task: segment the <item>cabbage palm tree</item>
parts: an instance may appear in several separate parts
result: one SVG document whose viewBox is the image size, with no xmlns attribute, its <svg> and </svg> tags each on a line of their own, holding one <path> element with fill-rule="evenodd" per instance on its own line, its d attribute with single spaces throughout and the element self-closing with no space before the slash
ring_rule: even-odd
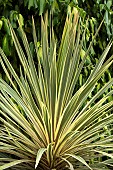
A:
<svg viewBox="0 0 113 170">
<path fill-rule="evenodd" d="M 0 169 L 30 170 L 34 169 L 43 170 L 64 170 L 69 169 L 73 170 L 102 169 L 109 169 L 107 165 L 112 166 L 113 154 L 112 156 L 113 144 L 112 126 L 113 120 L 113 101 L 108 101 L 109 96 L 113 95 L 113 91 L 109 91 L 109 93 L 104 94 L 113 84 L 113 78 L 108 82 L 90 99 L 88 97 L 92 92 L 97 84 L 98 81 L 113 62 L 113 54 L 108 60 L 106 57 L 109 50 L 112 45 L 112 41 L 110 41 L 85 83 L 76 91 L 76 86 L 81 72 L 88 54 L 93 43 L 93 40 L 90 44 L 84 56 L 81 61 L 81 52 L 85 38 L 85 29 L 82 34 L 79 15 L 77 10 L 73 8 L 73 11 L 68 13 L 63 32 L 60 46 L 57 47 L 57 44 L 52 27 L 48 37 L 48 25 L 47 16 L 41 20 L 41 41 L 42 55 L 40 56 L 37 44 L 37 40 L 34 22 L 33 19 L 33 36 L 35 49 L 35 53 L 37 57 L 37 65 L 34 61 L 34 57 L 32 54 L 29 43 L 20 23 L 19 27 L 23 44 L 20 43 L 10 23 L 9 24 L 11 35 L 18 55 L 21 63 L 20 71 L 20 75 L 17 74 L 1 48 L 0 49 L 0 62 L 10 82 L 10 86 L 0 77 L 0 119 L 1 123 L 0 132 Z M 98 30 L 94 38 L 96 37 Z M 101 97 L 103 93 L 104 97 Z"/>
</svg>

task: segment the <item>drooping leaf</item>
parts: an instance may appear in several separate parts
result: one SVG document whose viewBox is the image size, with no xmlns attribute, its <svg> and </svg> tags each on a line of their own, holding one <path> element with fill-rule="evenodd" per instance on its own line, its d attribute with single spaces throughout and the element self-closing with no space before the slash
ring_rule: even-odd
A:
<svg viewBox="0 0 113 170">
<path fill-rule="evenodd" d="M 9 168 L 18 164 L 20 164 L 24 162 L 27 163 L 25 162 L 29 162 L 29 160 L 18 160 L 8 163 L 3 164 L 5 165 L 0 166 L 0 170 L 3 170 Z"/>
<path fill-rule="evenodd" d="M 45 148 L 40 148 L 37 153 L 36 159 L 35 168 L 36 169 L 43 154 L 47 149 Z"/>
<path fill-rule="evenodd" d="M 68 154 L 64 154 L 78 160 L 79 161 L 85 165 L 91 170 L 93 170 L 86 162 L 83 158 L 77 155 Z"/>
</svg>

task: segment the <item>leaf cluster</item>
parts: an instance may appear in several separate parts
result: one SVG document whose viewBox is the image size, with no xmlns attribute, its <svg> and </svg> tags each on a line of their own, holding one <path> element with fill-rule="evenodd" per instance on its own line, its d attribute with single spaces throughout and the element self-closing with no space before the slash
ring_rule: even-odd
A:
<svg viewBox="0 0 113 170">
<path fill-rule="evenodd" d="M 95 94 L 90 99 L 89 96 L 93 92 L 98 81 L 101 77 L 113 63 L 113 54 L 107 59 L 106 57 L 111 47 L 113 42 L 110 41 L 87 79 L 77 90 L 76 87 L 86 60 L 90 52 L 91 48 L 100 28 L 99 28 L 89 45 L 81 60 L 81 53 L 83 49 L 84 42 L 86 41 L 85 37 L 87 26 L 82 33 L 81 24 L 81 20 L 77 9 L 75 8 L 71 11 L 70 7 L 66 19 L 61 41 L 60 45 L 57 49 L 57 44 L 52 25 L 51 25 L 48 37 L 48 16 L 42 17 L 41 22 L 41 44 L 42 52 L 39 56 L 39 46 L 36 34 L 34 19 L 32 19 L 34 47 L 35 46 L 36 63 L 24 30 L 23 30 L 21 22 L 19 20 L 19 28 L 22 40 L 20 42 L 11 24 L 8 23 L 13 42 L 21 64 L 20 71 L 20 75 L 17 74 L 11 63 L 0 47 L 0 62 L 5 73 L 10 83 L 10 86 L 0 77 L 0 120 L 3 124 L 0 128 L 0 168 L 5 169 L 9 168 L 14 169 L 34 169 L 34 167 L 41 170 L 46 169 L 63 169 L 72 169 L 95 169 L 108 169 L 108 164 L 111 168 L 113 166 L 112 162 L 113 138 L 112 132 L 113 114 L 113 100 L 108 101 L 109 96 L 113 96 L 113 89 L 106 93 L 105 92 L 110 89 L 113 84 L 113 77 Z"/>
</svg>

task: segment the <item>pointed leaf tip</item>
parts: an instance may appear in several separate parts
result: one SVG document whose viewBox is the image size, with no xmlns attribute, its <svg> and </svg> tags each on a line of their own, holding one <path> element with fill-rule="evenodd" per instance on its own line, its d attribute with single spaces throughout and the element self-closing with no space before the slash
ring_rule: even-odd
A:
<svg viewBox="0 0 113 170">
<path fill-rule="evenodd" d="M 40 148 L 37 153 L 36 161 L 35 168 L 36 169 L 43 154 L 47 149 L 45 148 Z"/>
</svg>

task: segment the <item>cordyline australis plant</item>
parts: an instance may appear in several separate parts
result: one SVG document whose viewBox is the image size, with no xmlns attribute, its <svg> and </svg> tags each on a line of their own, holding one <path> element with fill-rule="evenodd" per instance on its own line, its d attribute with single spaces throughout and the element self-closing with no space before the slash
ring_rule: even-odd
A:
<svg viewBox="0 0 113 170">
<path fill-rule="evenodd" d="M 46 15 L 45 20 L 41 19 L 41 37 L 42 57 L 38 56 L 37 40 L 34 22 L 33 19 L 33 35 L 35 48 L 37 56 L 37 65 L 35 65 L 28 41 L 25 34 L 20 24 L 20 29 L 24 50 L 23 50 L 13 29 L 10 23 L 9 24 L 11 34 L 21 63 L 20 76 L 18 76 L 1 48 L 0 49 L 0 62 L 10 82 L 10 86 L 2 79 L 0 77 L 0 119 L 1 123 L 0 132 L 0 169 L 19 169 L 30 170 L 34 169 L 43 170 L 57 170 L 76 169 L 80 170 L 91 169 L 107 169 L 107 165 L 112 166 L 112 161 L 113 157 L 112 153 L 113 147 L 113 136 L 107 134 L 105 128 L 113 122 L 113 101 L 107 102 L 108 97 L 112 95 L 113 91 L 111 91 L 102 98 L 100 98 L 103 93 L 111 87 L 113 83 L 113 78 L 107 83 L 89 100 L 88 99 L 89 94 L 94 90 L 96 83 L 113 62 L 113 56 L 105 61 L 106 56 L 113 42 L 109 43 L 89 77 L 82 87 L 77 91 L 74 90 L 84 64 L 93 42 L 91 42 L 87 51 L 82 60 L 80 59 L 80 55 L 84 41 L 85 41 L 85 30 L 81 38 L 80 21 L 78 12 L 74 7 L 73 11 L 68 13 L 65 24 L 60 46 L 57 53 L 56 50 L 56 41 L 54 37 L 53 29 L 51 27 L 49 39 L 48 37 L 47 28 L 48 24 Z M 109 126 L 109 132 L 111 132 L 112 126 Z M 104 162 L 102 159 L 104 155 L 105 157 Z M 15 80 L 16 84 L 12 81 Z"/>
</svg>

